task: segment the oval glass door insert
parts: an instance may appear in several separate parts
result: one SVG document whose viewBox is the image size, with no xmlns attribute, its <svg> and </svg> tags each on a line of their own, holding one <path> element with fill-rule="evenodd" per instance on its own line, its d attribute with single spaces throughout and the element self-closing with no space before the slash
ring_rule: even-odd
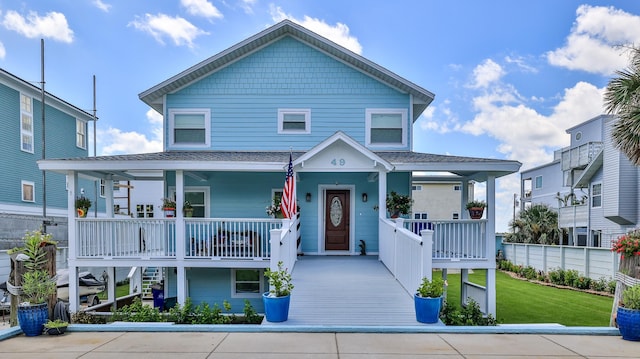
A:
<svg viewBox="0 0 640 359">
<path fill-rule="evenodd" d="M 343 215 L 343 207 L 339 197 L 338 198 L 337 196 L 332 198 L 330 205 L 330 219 L 333 226 L 336 227 L 341 223 Z"/>
</svg>

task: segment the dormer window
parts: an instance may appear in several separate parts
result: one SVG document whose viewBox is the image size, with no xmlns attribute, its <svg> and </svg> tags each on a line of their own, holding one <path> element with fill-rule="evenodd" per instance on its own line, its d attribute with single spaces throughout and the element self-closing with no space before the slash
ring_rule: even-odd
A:
<svg viewBox="0 0 640 359">
<path fill-rule="evenodd" d="M 310 133 L 311 109 L 278 109 L 278 134 L 306 134 Z"/>
<path fill-rule="evenodd" d="M 175 109 L 169 111 L 169 141 L 170 145 L 194 147 L 206 147 L 210 145 L 210 109 Z"/>
<path fill-rule="evenodd" d="M 406 146 L 408 134 L 407 123 L 407 111 L 403 109 L 366 109 L 366 145 L 374 147 L 391 147 Z"/>
</svg>

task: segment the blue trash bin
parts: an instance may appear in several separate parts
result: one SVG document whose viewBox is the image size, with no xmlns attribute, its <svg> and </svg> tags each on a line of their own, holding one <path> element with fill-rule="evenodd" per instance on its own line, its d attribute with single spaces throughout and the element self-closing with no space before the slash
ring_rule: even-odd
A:
<svg viewBox="0 0 640 359">
<path fill-rule="evenodd" d="M 154 308 L 158 308 L 162 311 L 164 308 L 164 289 L 162 285 L 160 284 L 155 284 L 151 286 L 151 288 L 153 299 Z"/>
</svg>

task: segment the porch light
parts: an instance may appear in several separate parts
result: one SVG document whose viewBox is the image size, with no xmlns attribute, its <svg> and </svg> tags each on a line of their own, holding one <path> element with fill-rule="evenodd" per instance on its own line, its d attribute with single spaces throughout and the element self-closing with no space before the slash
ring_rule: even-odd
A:
<svg viewBox="0 0 640 359">
<path fill-rule="evenodd" d="M 367 193 L 363 193 L 362 196 L 362 202 L 366 202 L 368 201 L 368 197 Z"/>
<path fill-rule="evenodd" d="M 310 202 L 311 200 L 311 193 L 307 192 L 306 195 L 306 202 Z"/>
</svg>

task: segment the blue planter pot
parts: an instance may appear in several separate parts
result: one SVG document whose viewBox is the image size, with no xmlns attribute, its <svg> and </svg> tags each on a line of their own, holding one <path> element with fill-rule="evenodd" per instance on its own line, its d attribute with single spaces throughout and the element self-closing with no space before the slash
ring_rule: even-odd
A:
<svg viewBox="0 0 640 359">
<path fill-rule="evenodd" d="M 640 310 L 628 309 L 623 307 L 619 307 L 617 311 L 617 323 L 621 334 L 623 339 L 633 341 L 640 341 Z"/>
<path fill-rule="evenodd" d="M 429 323 L 427 324 L 436 323 L 439 321 L 439 315 L 442 303 L 442 297 L 433 298 L 427 297 L 421 297 L 416 294 L 414 296 L 414 300 L 416 316 L 416 320 L 421 323 Z"/>
<path fill-rule="evenodd" d="M 28 306 L 19 306 L 17 314 L 20 328 L 26 336 L 37 336 L 43 333 L 44 324 L 48 321 L 48 306 L 46 302 L 41 304 Z"/>
<path fill-rule="evenodd" d="M 267 292 L 263 294 L 263 300 L 266 320 L 270 322 L 282 322 L 287 320 L 288 316 L 290 301 L 290 295 L 282 297 L 268 297 L 269 293 Z"/>
</svg>

